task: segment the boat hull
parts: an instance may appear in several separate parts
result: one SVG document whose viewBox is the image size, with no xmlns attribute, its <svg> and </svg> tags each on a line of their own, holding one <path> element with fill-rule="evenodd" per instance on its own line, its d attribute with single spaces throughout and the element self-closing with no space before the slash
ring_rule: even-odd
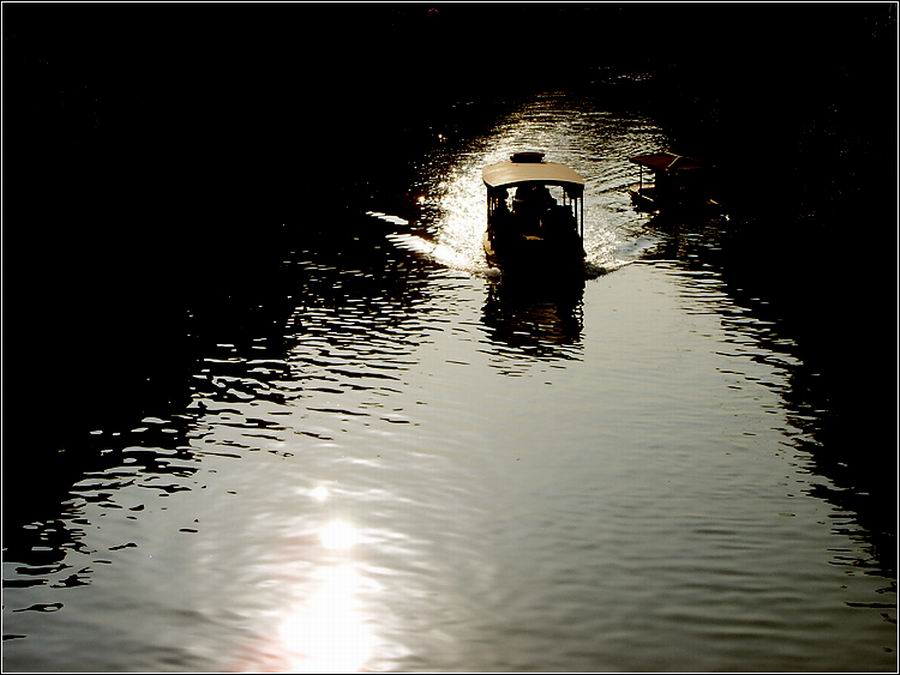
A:
<svg viewBox="0 0 900 675">
<path fill-rule="evenodd" d="M 628 192 L 631 199 L 637 209 L 644 211 L 654 211 L 659 208 L 655 199 L 651 188 L 641 188 L 638 183 L 628 187 Z"/>
<path fill-rule="evenodd" d="M 637 183 L 627 188 L 630 197 L 636 209 L 641 211 L 650 212 L 687 213 L 715 213 L 721 210 L 720 204 L 715 200 L 705 195 L 691 194 L 685 194 L 678 198 L 663 199 L 652 187 L 640 187 Z"/>
<path fill-rule="evenodd" d="M 492 238 L 487 231 L 484 236 L 484 247 L 486 259 L 489 264 L 506 272 L 532 274 L 550 270 L 554 275 L 567 274 L 583 276 L 584 268 L 585 252 L 578 237 L 559 241 L 546 240 L 539 237 L 529 237 L 521 236 L 504 239 Z"/>
</svg>

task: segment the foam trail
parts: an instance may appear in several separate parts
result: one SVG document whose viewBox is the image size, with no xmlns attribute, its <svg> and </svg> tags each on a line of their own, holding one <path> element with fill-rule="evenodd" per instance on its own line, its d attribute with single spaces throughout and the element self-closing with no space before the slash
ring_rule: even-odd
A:
<svg viewBox="0 0 900 675">
<path fill-rule="evenodd" d="M 424 256 L 448 268 L 464 271 L 473 274 L 490 277 L 498 275 L 500 271 L 485 264 L 480 265 L 474 262 L 471 257 L 445 243 L 432 241 L 419 236 L 403 233 L 392 233 L 387 235 L 387 239 L 399 248 L 409 250 Z"/>
<path fill-rule="evenodd" d="M 411 222 L 401 217 L 381 212 L 373 211 L 367 211 L 365 215 L 379 219 L 394 225 L 409 226 Z"/>
<path fill-rule="evenodd" d="M 588 260 L 585 263 L 585 277 L 588 279 L 593 279 L 615 271 L 631 264 L 636 261 L 631 260 L 611 259 L 601 263 Z"/>
</svg>

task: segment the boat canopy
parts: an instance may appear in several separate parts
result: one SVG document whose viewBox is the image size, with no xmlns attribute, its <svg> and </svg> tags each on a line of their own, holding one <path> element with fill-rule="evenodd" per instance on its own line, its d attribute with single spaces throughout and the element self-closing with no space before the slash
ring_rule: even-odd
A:
<svg viewBox="0 0 900 675">
<path fill-rule="evenodd" d="M 630 161 L 658 172 L 677 172 L 694 170 L 703 168 L 703 164 L 699 161 L 675 154 L 666 152 L 651 154 L 641 155 L 630 157 Z"/>
<path fill-rule="evenodd" d="M 527 183 L 538 183 L 563 186 L 571 192 L 582 192 L 585 180 L 573 170 L 564 165 L 552 162 L 536 161 L 504 161 L 483 168 L 483 180 L 487 187 L 493 189 L 504 187 L 510 187 Z"/>
</svg>

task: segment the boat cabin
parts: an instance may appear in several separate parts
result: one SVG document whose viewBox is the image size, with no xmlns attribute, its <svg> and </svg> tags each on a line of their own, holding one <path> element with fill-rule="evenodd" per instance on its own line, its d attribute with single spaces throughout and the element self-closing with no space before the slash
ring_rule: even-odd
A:
<svg viewBox="0 0 900 675">
<path fill-rule="evenodd" d="M 539 152 L 521 152 L 511 155 L 510 160 L 488 166 L 483 169 L 483 178 L 487 191 L 487 229 L 484 242 L 486 255 L 492 264 L 507 265 L 525 261 L 550 263 L 583 260 L 584 213 L 583 208 L 584 179 L 570 168 L 558 163 L 543 161 L 544 154 Z"/>
<path fill-rule="evenodd" d="M 650 210 L 694 208 L 717 206 L 717 202 L 709 198 L 706 192 L 708 185 L 708 172 L 705 165 L 698 160 L 667 152 L 633 156 L 629 160 L 640 167 L 639 182 L 628 188 L 631 197 L 637 207 L 643 210 Z"/>
</svg>

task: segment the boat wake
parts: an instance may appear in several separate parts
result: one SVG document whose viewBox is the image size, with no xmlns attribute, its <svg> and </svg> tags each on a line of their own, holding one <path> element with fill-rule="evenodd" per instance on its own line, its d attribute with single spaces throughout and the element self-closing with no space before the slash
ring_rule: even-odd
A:
<svg viewBox="0 0 900 675">
<path fill-rule="evenodd" d="M 488 264 L 480 247 L 481 239 L 477 238 L 477 248 L 470 246 L 462 247 L 456 242 L 449 242 L 409 232 L 392 232 L 386 235 L 387 240 L 399 249 L 411 251 L 444 267 L 469 273 L 475 276 L 494 278 L 500 275 L 500 270 Z M 365 214 L 393 225 L 408 228 L 412 226 L 408 221 L 398 216 L 374 211 L 370 211 Z"/>
<path fill-rule="evenodd" d="M 410 226 L 409 221 L 399 216 L 398 216 L 376 211 L 367 211 L 365 215 L 384 221 L 393 225 L 397 225 L 406 227 Z"/>
<path fill-rule="evenodd" d="M 498 269 L 490 266 L 483 258 L 481 264 L 474 262 L 471 257 L 464 252 L 453 248 L 447 244 L 430 240 L 416 235 L 399 233 L 387 235 L 388 240 L 398 247 L 415 252 L 445 267 L 456 270 L 464 271 L 477 276 L 493 277 L 501 274 Z"/>
<path fill-rule="evenodd" d="M 601 263 L 588 260 L 585 261 L 585 278 L 589 280 L 614 272 L 633 263 L 635 261 L 615 259 L 607 261 Z"/>
<path fill-rule="evenodd" d="M 474 276 L 495 279 L 502 277 L 502 271 L 486 262 L 482 246 L 482 237 L 475 227 L 464 237 L 460 236 L 460 229 L 451 230 L 443 230 L 435 237 L 410 232 L 396 231 L 387 234 L 386 239 L 399 249 L 409 251 L 449 269 L 465 272 Z M 631 264 L 633 260 L 616 257 L 615 253 L 620 244 L 612 231 L 591 227 L 593 238 L 587 247 L 584 268 L 585 279 L 590 280 L 613 272 Z M 366 215 L 400 228 L 412 228 L 411 223 L 402 217 L 377 211 L 368 211 Z M 456 237 L 449 236 L 449 232 L 456 233 Z"/>
</svg>

